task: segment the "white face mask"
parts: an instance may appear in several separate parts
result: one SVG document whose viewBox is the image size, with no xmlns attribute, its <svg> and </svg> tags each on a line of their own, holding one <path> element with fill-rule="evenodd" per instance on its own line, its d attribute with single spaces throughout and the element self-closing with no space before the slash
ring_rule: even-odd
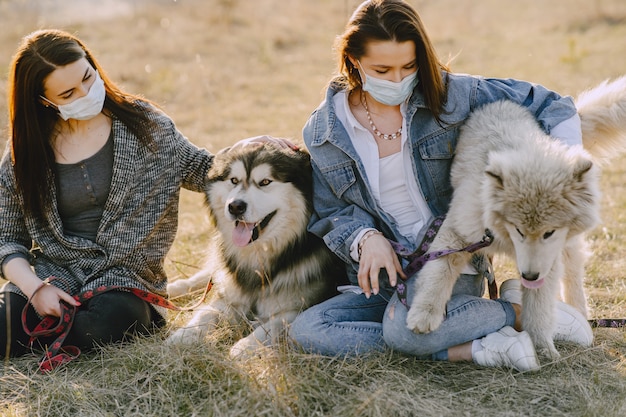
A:
<svg viewBox="0 0 626 417">
<path fill-rule="evenodd" d="M 377 78 L 369 75 L 366 75 L 359 61 L 358 62 L 360 69 L 360 74 L 364 80 L 362 88 L 372 96 L 377 101 L 383 104 L 394 106 L 400 104 L 409 98 L 417 83 L 417 71 L 405 77 L 399 82 L 394 82 Z"/>
<path fill-rule="evenodd" d="M 56 107 L 60 116 L 64 120 L 72 119 L 79 120 L 88 120 L 96 116 L 102 111 L 106 95 L 104 83 L 96 70 L 96 77 L 87 94 L 67 104 L 61 105 L 56 105 L 49 100 L 42 96 L 39 96 L 43 99 Z"/>
</svg>

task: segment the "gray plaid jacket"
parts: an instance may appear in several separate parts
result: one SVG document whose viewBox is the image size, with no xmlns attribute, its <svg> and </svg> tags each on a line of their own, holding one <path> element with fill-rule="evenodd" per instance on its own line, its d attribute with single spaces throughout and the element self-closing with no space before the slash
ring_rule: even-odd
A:
<svg viewBox="0 0 626 417">
<path fill-rule="evenodd" d="M 170 118 L 161 113 L 154 113 L 159 129 L 154 138 L 157 146 L 156 152 L 148 149 L 119 121 L 113 119 L 114 149 L 114 160 L 111 186 L 95 241 L 64 234 L 62 222 L 56 207 L 56 189 L 51 185 L 50 197 L 55 203 L 43 221 L 24 216 L 21 197 L 17 193 L 8 145 L 0 163 L 0 266 L 7 256 L 20 253 L 29 258 L 38 276 L 43 279 L 49 276 L 62 278 L 56 284 L 72 295 L 104 285 L 128 286 L 166 295 L 167 278 L 164 269 L 164 259 L 174 240 L 177 230 L 180 187 L 202 192 L 213 157 L 209 152 L 193 145 L 178 131 Z M 12 284 L 7 284 L 6 290 L 21 292 Z"/>
</svg>

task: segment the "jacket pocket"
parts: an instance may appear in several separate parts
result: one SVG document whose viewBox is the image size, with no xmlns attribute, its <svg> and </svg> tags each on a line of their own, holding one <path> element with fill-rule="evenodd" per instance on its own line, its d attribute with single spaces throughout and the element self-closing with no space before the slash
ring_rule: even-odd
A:
<svg viewBox="0 0 626 417">
<path fill-rule="evenodd" d="M 430 136 L 419 143 L 418 148 L 419 158 L 423 161 L 424 173 L 431 184 L 436 195 L 440 198 L 447 199 L 451 197 L 453 191 L 450 180 L 450 173 L 459 134 L 459 124 L 438 132 Z"/>
<path fill-rule="evenodd" d="M 354 171 L 354 167 L 351 161 L 347 161 L 341 164 L 319 168 L 337 198 L 342 198 L 344 194 L 350 187 L 356 183 L 357 179 L 356 175 Z"/>
</svg>

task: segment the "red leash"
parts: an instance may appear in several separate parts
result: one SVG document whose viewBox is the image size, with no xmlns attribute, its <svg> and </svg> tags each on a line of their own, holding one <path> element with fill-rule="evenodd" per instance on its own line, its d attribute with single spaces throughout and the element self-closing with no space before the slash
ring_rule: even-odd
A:
<svg viewBox="0 0 626 417">
<path fill-rule="evenodd" d="M 32 331 L 27 328 L 26 321 L 27 312 L 31 304 L 29 300 L 22 312 L 22 323 L 24 330 L 30 337 L 29 345 L 32 346 L 37 337 L 48 336 L 57 336 L 53 343 L 47 348 L 42 359 L 39 364 L 39 370 L 44 373 L 52 370 L 74 359 L 80 355 L 80 349 L 75 346 L 62 346 L 72 326 L 77 308 L 61 301 L 61 317 L 46 316 Z M 116 290 L 130 292 L 145 301 L 154 305 L 178 311 L 188 311 L 196 308 L 203 303 L 213 284 L 210 279 L 200 300 L 195 304 L 189 307 L 179 307 L 163 297 L 153 293 L 135 288 L 116 286 L 101 286 L 95 289 L 74 296 L 74 299 L 82 303 L 96 296 L 106 292 Z M 49 277 L 32 293 L 31 298 L 42 288 L 54 280 L 60 280 L 55 277 Z"/>
</svg>

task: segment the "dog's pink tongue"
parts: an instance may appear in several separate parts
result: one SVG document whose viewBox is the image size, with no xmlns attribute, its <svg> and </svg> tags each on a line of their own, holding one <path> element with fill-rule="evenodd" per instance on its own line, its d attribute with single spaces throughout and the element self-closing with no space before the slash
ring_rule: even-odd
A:
<svg viewBox="0 0 626 417">
<path fill-rule="evenodd" d="M 527 288 L 532 289 L 536 289 L 541 287 L 544 283 L 544 278 L 539 279 L 534 281 L 530 281 L 523 278 L 521 280 L 522 285 Z"/>
<path fill-rule="evenodd" d="M 232 238 L 233 242 L 236 246 L 243 247 L 250 243 L 255 225 L 252 223 L 248 223 L 240 221 L 237 221 L 235 227 L 233 231 Z"/>
</svg>

